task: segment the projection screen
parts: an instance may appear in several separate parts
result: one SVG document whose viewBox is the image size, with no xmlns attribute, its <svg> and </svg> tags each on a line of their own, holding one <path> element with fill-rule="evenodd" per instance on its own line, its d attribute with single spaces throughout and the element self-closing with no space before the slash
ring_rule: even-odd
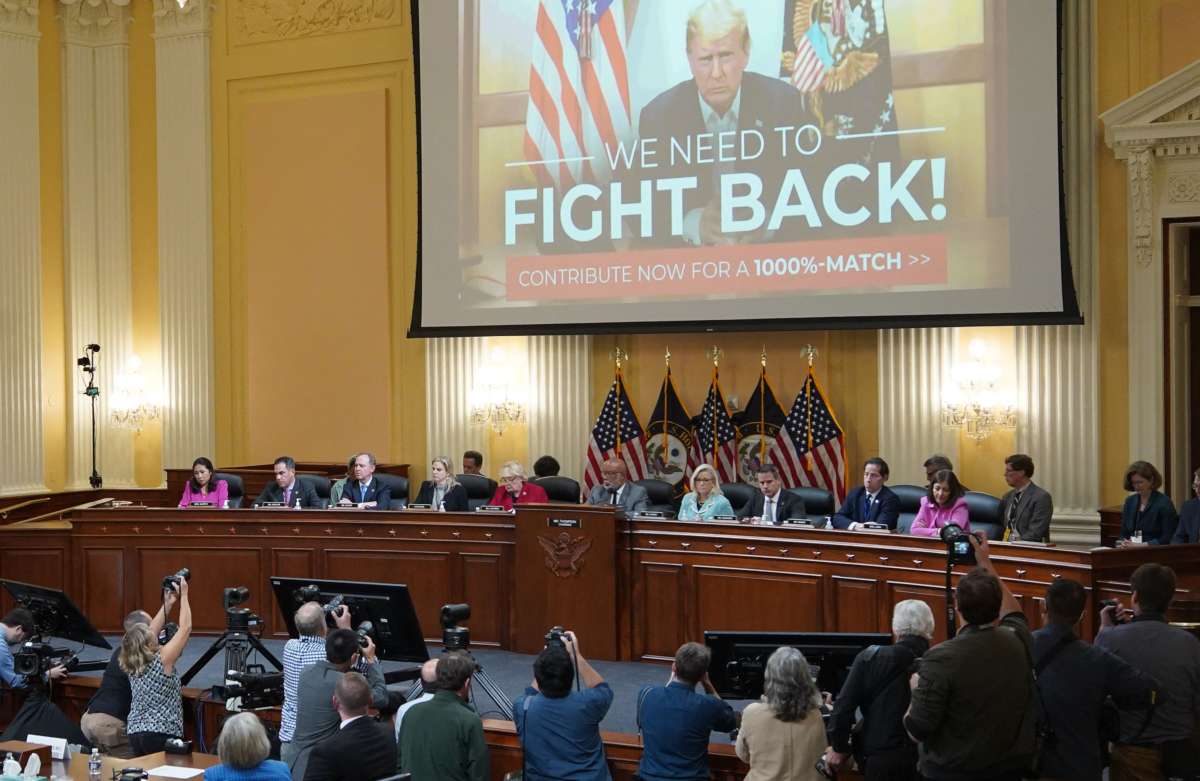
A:
<svg viewBox="0 0 1200 781">
<path fill-rule="evenodd" d="M 411 335 L 545 333 L 1080 322 L 1066 246 L 1060 171 L 1058 2 L 1030 0 L 413 0 L 419 143 L 420 252 Z"/>
</svg>

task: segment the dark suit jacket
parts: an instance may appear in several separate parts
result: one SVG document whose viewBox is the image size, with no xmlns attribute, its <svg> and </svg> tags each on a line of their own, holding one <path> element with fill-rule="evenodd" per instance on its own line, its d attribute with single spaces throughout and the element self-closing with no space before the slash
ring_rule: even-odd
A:
<svg viewBox="0 0 1200 781">
<path fill-rule="evenodd" d="M 760 199 L 766 208 L 768 221 L 788 168 L 802 169 L 809 190 L 819 198 L 829 166 L 824 151 L 830 142 L 825 141 L 817 155 L 804 157 L 791 146 L 786 157 L 781 156 L 780 135 L 773 128 L 818 124 L 812 113 L 805 108 L 802 95 L 791 84 L 747 70 L 742 79 L 737 131 L 755 130 L 763 136 L 764 147 L 757 159 L 732 162 L 732 171 L 757 174 L 764 185 Z M 700 106 L 699 91 L 694 80 L 688 79 L 658 95 L 642 110 L 638 132 L 642 139 L 656 138 L 659 166 L 641 172 L 642 177 L 661 180 L 673 177 L 697 177 L 697 188 L 684 191 L 682 217 L 692 210 L 702 208 L 719 197 L 718 183 L 714 176 L 715 167 L 711 162 L 697 163 L 695 135 L 708 132 Z M 683 236 L 670 236 L 671 193 L 656 191 L 653 209 L 655 243 L 671 246 L 685 243 Z M 804 218 L 794 217 L 785 221 L 775 239 L 790 238 L 810 231 Z M 692 137 L 690 165 L 677 156 L 672 165 L 672 137 L 683 147 Z"/>
<path fill-rule="evenodd" d="M 1200 543 L 1200 499 L 1194 498 L 1185 502 L 1181 509 L 1179 524 L 1176 531 L 1171 540 L 1172 544 Z"/>
<path fill-rule="evenodd" d="M 367 716 L 356 719 L 333 735 L 315 746 L 309 758 L 304 781 L 374 781 L 396 774 L 397 758 L 395 738 L 392 730 Z"/>
<path fill-rule="evenodd" d="M 896 529 L 899 513 L 899 500 L 896 494 L 884 485 L 880 489 L 868 515 L 864 516 L 864 497 L 867 491 L 862 485 L 850 492 L 842 506 L 831 520 L 834 527 L 838 529 L 847 529 L 851 522 L 862 523 L 871 522 L 884 524 L 890 529 Z"/>
<path fill-rule="evenodd" d="M 469 510 L 467 491 L 461 484 L 455 484 L 446 494 L 443 501 L 445 506 L 445 510 L 451 512 L 465 512 Z M 415 503 L 420 504 L 433 504 L 434 484 L 430 481 L 423 481 Z"/>
<path fill-rule="evenodd" d="M 367 487 L 365 497 L 360 494 L 360 483 L 356 480 L 348 480 L 343 489 L 342 499 L 348 499 L 355 503 L 374 502 L 378 503 L 371 509 L 390 510 L 390 487 L 384 485 L 378 480 L 373 477 Z"/>
<path fill-rule="evenodd" d="M 1053 510 L 1051 494 L 1031 482 L 1024 490 L 1020 501 L 1016 508 L 1013 522 L 1019 540 L 1039 542 L 1049 541 L 1049 531 Z M 1015 490 L 1010 490 L 1001 500 L 999 509 L 1000 523 L 1007 528 L 1009 507 L 1015 494 Z"/>
<path fill-rule="evenodd" d="M 294 483 L 291 504 L 295 506 L 297 495 L 299 495 L 301 508 L 317 508 L 321 507 L 321 501 L 312 485 L 297 478 Z M 284 497 L 283 490 L 276 482 L 271 481 L 255 500 L 253 506 L 257 506 L 263 503 L 272 502 L 282 502 Z"/>
<path fill-rule="evenodd" d="M 776 497 L 778 501 L 775 514 L 777 523 L 793 517 L 801 517 L 806 515 L 805 505 L 801 498 L 785 490 L 781 489 Z M 760 492 L 756 492 L 755 496 L 738 514 L 738 518 L 742 519 L 761 516 L 763 512 L 765 496 Z"/>
<path fill-rule="evenodd" d="M 1124 502 L 1122 512 L 1121 538 L 1129 539 L 1135 531 L 1142 530 L 1143 543 L 1154 545 L 1169 544 L 1175 532 L 1179 519 L 1170 498 L 1158 491 L 1153 491 L 1147 504 L 1147 508 L 1139 517 L 1137 513 L 1140 501 L 1138 494 L 1131 494 Z"/>
</svg>

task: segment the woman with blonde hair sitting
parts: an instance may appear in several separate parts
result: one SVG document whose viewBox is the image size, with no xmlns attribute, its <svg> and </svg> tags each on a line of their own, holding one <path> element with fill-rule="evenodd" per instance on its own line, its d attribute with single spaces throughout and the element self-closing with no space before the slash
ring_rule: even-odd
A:
<svg viewBox="0 0 1200 781">
<path fill-rule="evenodd" d="M 267 733 L 258 716 L 250 712 L 240 712 L 227 719 L 222 726 L 217 751 L 221 764 L 207 769 L 204 774 L 206 781 L 291 781 L 291 775 L 288 767 L 284 762 L 268 759 L 271 747 Z"/>
<path fill-rule="evenodd" d="M 710 521 L 716 516 L 733 516 L 734 512 L 728 499 L 723 496 L 716 470 L 710 464 L 701 464 L 692 473 L 690 483 L 693 490 L 684 495 L 678 516 L 678 520 L 691 520 Z"/>
<path fill-rule="evenodd" d="M 764 694 L 760 702 L 750 704 L 745 708 L 736 744 L 737 755 L 751 767 L 745 781 L 822 781 L 822 776 L 815 768 L 816 762 L 823 756 L 827 742 L 826 733 L 820 710 L 821 699 L 807 662 L 799 650 L 787 646 L 778 648 L 769 658 L 764 673 Z"/>
<path fill-rule="evenodd" d="M 431 460 L 431 480 L 423 482 L 415 503 L 431 505 L 432 509 L 453 512 L 464 512 L 469 510 L 468 497 L 465 488 L 457 482 L 449 458 L 445 456 L 438 456 Z"/>
<path fill-rule="evenodd" d="M 118 656 L 118 665 L 129 676 L 132 698 L 127 724 L 128 738 L 135 757 L 162 751 L 168 738 L 183 738 L 182 700 L 180 682 L 174 668 L 189 638 L 192 627 L 187 578 L 177 578 L 175 587 L 164 589 L 164 610 L 159 612 L 149 625 L 139 624 L 130 628 L 123 637 Z M 177 598 L 180 604 L 179 626 L 174 636 L 163 646 L 159 646 L 158 637 L 170 608 Z"/>
</svg>

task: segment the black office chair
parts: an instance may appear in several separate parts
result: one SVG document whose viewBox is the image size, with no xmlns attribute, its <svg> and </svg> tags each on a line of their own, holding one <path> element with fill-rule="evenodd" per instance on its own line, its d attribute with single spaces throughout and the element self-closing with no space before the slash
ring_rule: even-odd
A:
<svg viewBox="0 0 1200 781">
<path fill-rule="evenodd" d="M 1000 515 L 1000 499 L 987 493 L 975 491 L 968 491 L 964 497 L 967 504 L 970 527 L 973 532 L 982 532 L 990 541 L 1003 538 L 1004 525 Z"/>
<path fill-rule="evenodd" d="M 758 492 L 757 489 L 747 484 L 738 482 L 731 483 L 722 483 L 721 490 L 723 494 L 729 501 L 732 507 L 734 514 L 737 514 L 753 500 Z"/>
<path fill-rule="evenodd" d="M 460 474 L 456 476 L 457 482 L 463 485 L 467 493 L 469 509 L 473 511 L 487 504 L 495 494 L 498 484 L 493 480 L 482 475 L 466 474 Z"/>
<path fill-rule="evenodd" d="M 550 501 L 574 504 L 580 503 L 580 484 L 574 479 L 563 476 L 548 476 L 535 478 L 530 481 L 544 489 Z"/>
<path fill-rule="evenodd" d="M 675 488 L 670 482 L 653 478 L 632 481 L 646 490 L 649 498 L 649 504 L 647 510 L 653 512 L 662 512 L 667 517 L 674 517 L 678 511 L 675 502 Z"/>
<path fill-rule="evenodd" d="M 376 472 L 373 477 L 383 486 L 387 486 L 390 491 L 390 501 L 388 509 L 395 510 L 404 509 L 409 503 L 409 481 L 407 477 L 384 473 Z"/>
<path fill-rule="evenodd" d="M 788 492 L 803 499 L 806 516 L 823 520 L 824 516 L 832 516 L 836 511 L 834 494 L 826 489 L 815 487 L 798 487 L 787 489 Z"/>
<path fill-rule="evenodd" d="M 244 484 L 240 475 L 230 473 L 218 472 L 214 472 L 213 477 L 214 481 L 222 480 L 226 481 L 228 493 L 229 508 L 234 509 L 242 507 L 244 499 Z"/>
<path fill-rule="evenodd" d="M 902 534 L 909 534 L 920 505 L 920 499 L 928 495 L 926 486 L 906 485 L 893 485 L 888 487 L 897 495 L 899 502 L 899 512 L 896 532 Z"/>
<path fill-rule="evenodd" d="M 311 485 L 318 496 L 320 509 L 328 508 L 330 502 L 331 490 L 331 481 L 327 478 L 319 475 L 301 474 L 296 475 L 298 481 L 303 484 Z"/>
</svg>

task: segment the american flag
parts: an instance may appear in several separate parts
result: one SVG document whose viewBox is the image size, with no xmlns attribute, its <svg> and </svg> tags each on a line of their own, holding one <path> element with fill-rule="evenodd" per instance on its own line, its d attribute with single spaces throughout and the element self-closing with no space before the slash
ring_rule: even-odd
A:
<svg viewBox="0 0 1200 781">
<path fill-rule="evenodd" d="M 737 433 L 720 389 L 718 378 L 714 376 L 701 412 L 693 421 L 695 433 L 691 463 L 698 464 L 708 463 L 716 468 L 721 483 L 739 481 L 736 449 Z"/>
<path fill-rule="evenodd" d="M 529 82 L 529 96 L 524 143 L 525 156 L 542 185 L 568 188 L 581 181 L 608 182 L 610 174 L 605 146 L 612 148 L 630 135 L 632 127 L 629 84 L 625 46 L 625 25 L 623 0 L 540 0 L 536 17 Z"/>
<path fill-rule="evenodd" d="M 833 64 L 833 58 L 829 51 L 828 44 L 819 23 L 814 22 L 798 42 L 792 78 L 793 85 L 802 92 L 807 93 L 816 90 L 823 84 L 826 72 Z"/>
<path fill-rule="evenodd" d="M 622 459 L 628 468 L 628 480 L 639 480 L 647 478 L 648 470 L 645 454 L 645 434 L 630 401 L 623 383 L 623 378 L 618 374 L 611 387 L 592 431 L 586 458 L 586 465 L 584 473 L 584 493 L 590 493 L 591 489 L 601 483 L 601 464 L 606 460 L 616 458 Z"/>
<path fill-rule="evenodd" d="M 811 369 L 771 450 L 771 460 L 780 467 L 786 485 L 820 487 L 832 492 L 840 504 L 845 498 L 847 481 L 844 432 L 825 400 Z"/>
</svg>

